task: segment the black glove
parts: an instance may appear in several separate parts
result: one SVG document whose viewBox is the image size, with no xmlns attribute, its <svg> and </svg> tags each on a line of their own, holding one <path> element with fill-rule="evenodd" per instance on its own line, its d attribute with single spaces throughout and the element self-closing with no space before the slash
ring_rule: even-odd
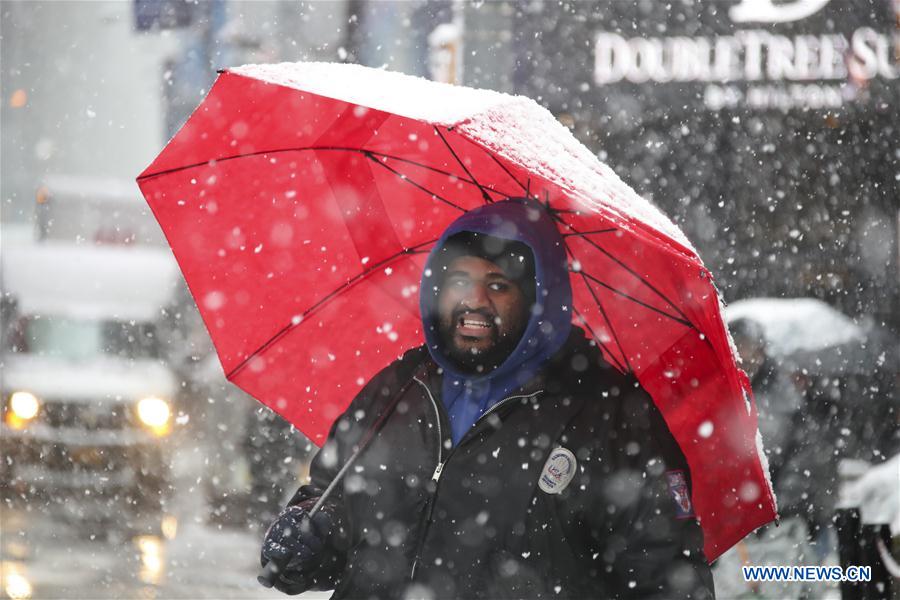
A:
<svg viewBox="0 0 900 600">
<path fill-rule="evenodd" d="M 294 595 L 308 590 L 314 584 L 313 575 L 321 563 L 326 545 L 334 528 L 334 520 L 330 510 L 319 510 L 312 518 L 305 507 L 295 505 L 285 508 L 267 530 L 261 550 L 261 563 L 263 568 L 271 561 L 277 569 L 277 577 L 274 582 L 274 587 L 283 593 Z"/>
</svg>

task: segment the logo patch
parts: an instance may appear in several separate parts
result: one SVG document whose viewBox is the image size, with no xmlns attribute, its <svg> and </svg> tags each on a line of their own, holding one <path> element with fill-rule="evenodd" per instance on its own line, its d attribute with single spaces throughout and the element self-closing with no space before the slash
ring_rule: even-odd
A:
<svg viewBox="0 0 900 600">
<path fill-rule="evenodd" d="M 669 491 L 676 505 L 676 518 L 682 519 L 694 517 L 692 505 L 688 489 L 685 473 L 680 469 L 675 471 L 669 471 L 665 474 L 667 479 Z"/>
<path fill-rule="evenodd" d="M 552 450 L 544 466 L 539 479 L 539 488 L 546 493 L 551 494 L 557 494 L 562 492 L 566 488 L 573 478 L 576 472 L 577 462 L 572 452 L 563 447 L 559 447 Z"/>
</svg>

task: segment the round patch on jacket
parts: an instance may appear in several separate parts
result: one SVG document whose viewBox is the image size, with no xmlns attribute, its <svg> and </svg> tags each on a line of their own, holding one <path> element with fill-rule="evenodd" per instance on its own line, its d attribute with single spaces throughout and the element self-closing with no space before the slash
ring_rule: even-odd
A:
<svg viewBox="0 0 900 600">
<path fill-rule="evenodd" d="M 539 479 L 539 488 L 546 493 L 551 494 L 557 494 L 562 492 L 568 485 L 575 475 L 577 464 L 575 457 L 571 451 L 563 447 L 559 447 L 552 450 L 544 466 Z"/>
</svg>

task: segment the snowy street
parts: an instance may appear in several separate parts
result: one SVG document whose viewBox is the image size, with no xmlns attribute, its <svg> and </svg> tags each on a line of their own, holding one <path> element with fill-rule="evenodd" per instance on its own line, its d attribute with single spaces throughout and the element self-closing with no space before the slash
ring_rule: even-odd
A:
<svg viewBox="0 0 900 600">
<path fill-rule="evenodd" d="M 174 460 L 174 496 L 165 515 L 159 517 L 143 514 L 129 517 L 125 506 L 104 502 L 92 502 L 87 498 L 68 502 L 15 498 L 3 503 L 0 524 L 0 571 L 3 583 L 0 597 L 93 599 L 98 598 L 185 598 L 260 599 L 284 597 L 276 591 L 265 589 L 256 582 L 261 534 L 253 530 L 208 524 L 209 511 L 196 482 L 203 478 L 203 462 L 195 459 L 200 453 L 185 453 L 186 458 Z M 328 598 L 329 593 L 306 593 L 302 598 Z"/>
</svg>

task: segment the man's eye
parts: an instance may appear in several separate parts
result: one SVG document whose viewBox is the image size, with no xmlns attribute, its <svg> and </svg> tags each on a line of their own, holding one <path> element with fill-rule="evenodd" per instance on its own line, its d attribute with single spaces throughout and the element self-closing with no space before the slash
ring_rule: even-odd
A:
<svg viewBox="0 0 900 600">
<path fill-rule="evenodd" d="M 451 279 L 450 284 L 452 286 L 459 287 L 463 287 L 467 285 L 467 280 L 458 278 L 456 279 Z"/>
<path fill-rule="evenodd" d="M 507 291 L 509 288 L 509 284 L 501 282 L 494 282 L 489 285 L 490 289 L 501 292 Z"/>
</svg>

